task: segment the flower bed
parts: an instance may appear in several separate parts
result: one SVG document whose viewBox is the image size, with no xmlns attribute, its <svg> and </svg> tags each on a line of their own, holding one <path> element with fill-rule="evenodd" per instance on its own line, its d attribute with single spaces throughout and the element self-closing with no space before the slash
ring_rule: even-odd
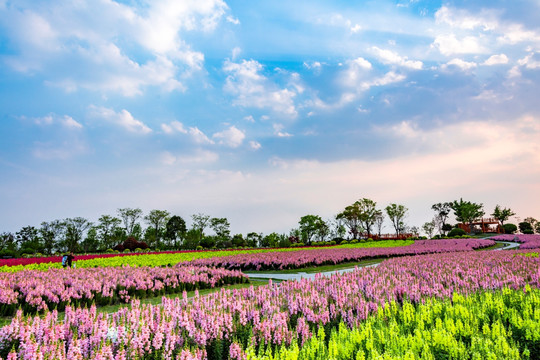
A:
<svg viewBox="0 0 540 360">
<path fill-rule="evenodd" d="M 502 234 L 504 235 L 499 235 L 489 238 L 497 241 L 509 241 L 522 243 L 519 248 L 522 249 L 536 249 L 540 248 L 540 234 Z"/>
<path fill-rule="evenodd" d="M 25 313 L 57 308 L 62 311 L 67 304 L 78 305 L 89 305 L 93 303 L 100 305 L 107 305 L 120 302 L 128 302 L 132 298 L 140 298 L 197 289 L 214 287 L 228 284 L 248 282 L 247 276 L 238 271 L 200 267 L 183 266 L 174 268 L 168 267 L 131 267 L 72 269 L 52 269 L 46 272 L 32 270 L 28 270 L 12 273 L 0 273 L 0 315 L 4 316 L 13 314 L 18 307 L 22 307 Z"/>
<path fill-rule="evenodd" d="M 419 304 L 431 299 L 453 299 L 456 293 L 463 295 L 508 288 L 522 291 L 530 287 L 539 288 L 539 258 L 532 256 L 514 256 L 520 252 L 507 251 L 503 252 L 471 252 L 436 254 L 389 259 L 376 268 L 364 268 L 346 274 L 329 277 L 319 277 L 314 280 L 291 281 L 252 288 L 230 290 L 226 289 L 203 297 L 163 299 L 163 306 L 142 305 L 135 300 L 130 308 L 124 308 L 111 315 L 97 314 L 95 307 L 84 309 L 67 307 L 64 322 L 59 322 L 55 311 L 43 317 L 24 318 L 20 311 L 11 324 L 0 329 L 0 357 L 11 353 L 11 359 L 36 358 L 46 353 L 56 359 L 174 359 L 228 359 L 231 354 L 237 358 L 243 358 L 243 349 L 249 346 L 302 346 L 322 327 L 328 334 L 342 323 L 351 329 L 358 328 L 368 317 L 383 314 L 392 315 L 385 305 L 394 302 L 398 304 Z M 493 311 L 503 311 L 504 307 L 495 303 Z M 536 344 L 539 339 L 528 338 Z M 539 323 L 536 317 L 531 326 Z M 537 314 L 529 309 L 529 314 Z"/>
<path fill-rule="evenodd" d="M 247 254 L 192 260 L 190 264 L 196 266 L 209 266 L 222 267 L 230 269 L 251 270 L 273 270 L 292 269 L 313 266 L 330 265 L 376 258 L 435 253 L 465 251 L 488 247 L 495 244 L 493 240 L 471 239 L 448 239 L 446 240 L 427 240 L 417 241 L 412 245 L 404 247 L 388 248 L 338 248 L 290 252 Z"/>
</svg>

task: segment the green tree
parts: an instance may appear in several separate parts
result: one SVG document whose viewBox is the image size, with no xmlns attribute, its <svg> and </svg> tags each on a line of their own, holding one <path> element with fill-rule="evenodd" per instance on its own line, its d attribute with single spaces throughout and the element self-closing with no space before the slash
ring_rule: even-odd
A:
<svg viewBox="0 0 540 360">
<path fill-rule="evenodd" d="M 38 229 L 32 226 L 27 226 L 16 232 L 16 240 L 19 246 L 21 253 L 33 254 L 38 252 L 42 252 L 43 248 L 41 239 Z"/>
<path fill-rule="evenodd" d="M 235 234 L 232 238 L 232 242 L 233 246 L 238 247 L 242 247 L 247 245 L 247 243 L 245 239 L 243 238 L 242 234 Z"/>
<path fill-rule="evenodd" d="M 215 232 L 216 236 L 222 240 L 229 240 L 230 236 L 230 225 L 227 219 L 225 218 L 212 218 L 210 221 L 210 226 L 214 232 Z"/>
<path fill-rule="evenodd" d="M 403 205 L 393 203 L 385 208 L 387 214 L 398 236 L 403 232 L 405 225 L 404 220 L 407 214 L 408 209 Z"/>
<path fill-rule="evenodd" d="M 299 229 L 302 235 L 303 242 L 308 245 L 312 243 L 312 240 L 315 235 L 320 234 L 322 228 L 327 227 L 326 223 L 322 219 L 319 215 L 306 215 L 300 218 L 299 225 Z"/>
<path fill-rule="evenodd" d="M 119 216 L 122 220 L 128 236 L 132 236 L 138 238 L 134 234 L 134 229 L 136 224 L 137 224 L 143 213 L 140 208 L 119 208 L 117 211 Z"/>
<path fill-rule="evenodd" d="M 435 223 L 438 227 L 439 234 L 444 236 L 447 226 L 447 220 L 452 209 L 451 205 L 448 201 L 443 203 L 439 203 L 433 204 L 431 208 L 436 212 L 435 219 Z"/>
<path fill-rule="evenodd" d="M 262 247 L 277 247 L 280 240 L 280 235 L 275 232 L 271 232 L 273 233 L 267 235 L 263 237 L 262 242 Z"/>
<path fill-rule="evenodd" d="M 3 232 L 0 236 L 0 250 L 4 255 L 15 256 L 16 256 L 17 249 L 17 245 L 14 234 L 9 232 Z"/>
<path fill-rule="evenodd" d="M 528 217 L 526 218 L 522 221 L 530 224 L 530 230 L 534 231 L 537 227 L 539 222 L 534 218 L 532 217 Z"/>
<path fill-rule="evenodd" d="M 534 233 L 534 229 L 530 222 L 525 221 L 518 223 L 519 228 L 521 233 L 526 234 L 530 234 Z"/>
<path fill-rule="evenodd" d="M 510 217 L 515 215 L 515 213 L 509 208 L 500 209 L 502 208 L 497 204 L 495 208 L 493 213 L 491 214 L 494 218 L 500 222 L 502 227 L 504 227 L 504 222 L 508 220 Z"/>
<path fill-rule="evenodd" d="M 161 236 L 162 230 L 167 222 L 169 218 L 170 214 L 167 210 L 159 210 L 155 209 L 150 211 L 149 214 L 144 217 L 144 219 L 149 225 L 153 227 L 154 231 L 155 241 L 158 247 L 161 243 Z"/>
<path fill-rule="evenodd" d="M 429 239 L 431 239 L 432 238 L 436 227 L 435 220 L 432 220 L 432 221 L 424 223 L 423 227 L 422 225 L 422 229 L 426 234 Z"/>
<path fill-rule="evenodd" d="M 457 221 L 468 225 L 471 232 L 473 231 L 472 224 L 476 219 L 481 218 L 485 214 L 483 210 L 483 204 L 479 204 L 468 201 L 465 201 L 461 198 L 459 202 L 456 199 L 451 205 L 451 207 L 454 212 Z"/>
<path fill-rule="evenodd" d="M 202 239 L 200 229 L 192 228 L 187 231 L 185 235 L 185 238 L 182 244 L 182 248 L 187 249 L 196 249 L 198 245 L 199 246 Z"/>
<path fill-rule="evenodd" d="M 81 248 L 83 252 L 87 253 L 91 252 L 95 252 L 99 249 L 100 243 L 98 236 L 98 227 L 96 226 L 91 226 L 88 230 L 85 238 L 81 243 Z"/>
<path fill-rule="evenodd" d="M 375 215 L 375 224 L 379 238 L 381 235 L 385 217 L 383 212 L 379 210 L 378 209 Z"/>
<path fill-rule="evenodd" d="M 211 216 L 200 213 L 191 215 L 192 219 L 192 228 L 198 230 L 200 236 L 199 241 L 203 238 L 204 234 L 204 230 L 210 225 L 210 222 Z"/>
<path fill-rule="evenodd" d="M 55 249 L 59 247 L 59 243 L 61 240 L 62 233 L 64 230 L 64 226 L 62 220 L 55 220 L 48 222 L 41 222 L 40 234 L 43 241 L 43 245 L 44 253 L 48 254 L 48 255 L 52 254 Z"/>
<path fill-rule="evenodd" d="M 112 248 L 116 245 L 124 241 L 123 237 L 118 239 L 118 235 L 120 235 L 119 227 L 122 221 L 118 218 L 108 215 L 102 215 L 98 220 L 97 230 L 98 234 L 97 235 L 100 243 L 99 247 L 103 250 L 107 249 Z"/>
<path fill-rule="evenodd" d="M 72 252 L 77 252 L 79 249 L 80 243 L 82 240 L 86 231 L 92 224 L 91 222 L 86 219 L 82 217 L 76 217 L 74 218 L 68 218 L 64 220 L 65 227 L 64 238 L 64 245 L 66 250 Z"/>
<path fill-rule="evenodd" d="M 186 231 L 187 231 L 186 224 L 183 218 L 177 215 L 173 215 L 167 222 L 166 227 L 165 237 L 172 243 L 173 248 L 178 249 L 180 244 L 178 244 L 182 242 L 185 237 Z"/>
<path fill-rule="evenodd" d="M 349 231 L 355 239 L 358 238 L 358 234 L 364 230 L 370 231 L 365 227 L 363 227 L 364 223 L 369 223 L 369 213 L 366 213 L 366 209 L 373 209 L 373 213 L 375 211 L 372 200 L 366 199 L 364 199 L 357 201 L 351 205 L 347 206 L 342 212 L 337 215 L 337 219 L 343 220 L 345 224 L 349 229 Z M 374 219 L 374 213 L 373 216 Z"/>
<path fill-rule="evenodd" d="M 254 248 L 257 247 L 261 247 L 262 245 L 262 234 L 254 232 L 251 232 L 247 234 L 246 237 L 247 246 Z"/>
</svg>

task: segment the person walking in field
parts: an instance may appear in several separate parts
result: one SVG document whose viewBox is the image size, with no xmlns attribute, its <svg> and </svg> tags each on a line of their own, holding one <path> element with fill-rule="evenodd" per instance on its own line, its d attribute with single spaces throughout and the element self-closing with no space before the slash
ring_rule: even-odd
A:
<svg viewBox="0 0 540 360">
<path fill-rule="evenodd" d="M 70 253 L 63 256 L 62 261 L 62 265 L 64 268 L 69 267 L 71 268 L 72 266 L 72 262 L 74 259 L 74 257 L 73 252 L 70 252 Z"/>
</svg>

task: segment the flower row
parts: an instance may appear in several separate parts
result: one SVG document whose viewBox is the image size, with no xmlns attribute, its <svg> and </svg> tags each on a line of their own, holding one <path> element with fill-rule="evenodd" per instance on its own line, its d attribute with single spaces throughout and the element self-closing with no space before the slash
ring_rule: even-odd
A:
<svg viewBox="0 0 540 360">
<path fill-rule="evenodd" d="M 522 243 L 520 246 L 520 249 L 536 249 L 540 248 L 540 234 L 502 234 L 504 235 L 499 235 L 489 238 L 497 241 L 510 241 Z"/>
<path fill-rule="evenodd" d="M 24 318 L 20 311 L 10 324 L 0 329 L 0 356 L 6 357 L 10 353 L 11 359 L 175 359 L 191 359 L 196 358 L 225 359 L 251 346 L 268 345 L 303 346 L 322 326 L 329 330 L 343 323 L 349 328 L 358 328 L 367 318 L 376 314 L 390 302 L 419 304 L 430 298 L 451 299 L 455 293 L 466 294 L 506 288 L 520 290 L 539 287 L 539 258 L 532 256 L 516 256 L 516 251 L 499 252 L 471 252 L 436 254 L 388 259 L 375 268 L 358 269 L 350 273 L 328 277 L 319 276 L 314 280 L 292 281 L 234 290 L 227 289 L 202 297 L 197 294 L 189 300 L 186 295 L 173 299 L 163 298 L 162 306 L 142 305 L 136 299 L 130 308 L 124 308 L 113 314 L 97 314 L 95 306 L 88 309 L 66 307 L 64 322 L 60 322 L 56 310 L 42 317 Z"/>
<path fill-rule="evenodd" d="M 311 266 L 332 265 L 342 263 L 359 261 L 367 259 L 436 253 L 467 251 L 488 247 L 495 244 L 493 240 L 473 239 L 447 239 L 443 240 L 427 240 L 415 241 L 413 245 L 391 248 L 336 248 L 289 252 L 248 254 L 240 254 L 229 256 L 194 260 L 189 263 L 195 266 L 212 266 L 244 270 L 272 270 L 293 269 Z M 177 265 L 182 266 L 185 262 Z"/>
<path fill-rule="evenodd" d="M 62 310 L 67 304 L 80 305 L 95 303 L 99 305 L 106 305 L 119 302 L 127 302 L 134 297 L 139 298 L 196 289 L 220 286 L 227 284 L 248 282 L 247 276 L 238 271 L 200 267 L 182 266 L 184 267 L 130 267 L 71 269 L 52 269 L 46 272 L 32 270 L 28 270 L 12 273 L 0 273 L 0 315 L 11 315 L 18 307 L 22 307 L 26 312 L 32 312 L 56 308 Z"/>
</svg>

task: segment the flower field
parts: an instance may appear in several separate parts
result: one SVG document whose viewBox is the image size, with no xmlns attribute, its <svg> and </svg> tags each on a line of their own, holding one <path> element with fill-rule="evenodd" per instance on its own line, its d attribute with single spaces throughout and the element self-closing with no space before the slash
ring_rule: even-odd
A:
<svg viewBox="0 0 540 360">
<path fill-rule="evenodd" d="M 182 262 L 187 262 L 197 259 L 228 256 L 240 254 L 253 254 L 268 253 L 291 252 L 297 251 L 321 249 L 321 247 L 299 247 L 297 248 L 281 248 L 275 249 L 271 248 L 255 249 L 210 250 L 200 251 L 185 251 L 150 253 L 143 253 L 133 254 L 129 253 L 89 255 L 81 255 L 76 256 L 76 263 L 78 268 L 111 267 L 123 266 L 127 265 L 132 266 L 168 266 Z M 0 272 L 14 272 L 24 270 L 47 270 L 51 268 L 62 268 L 61 263 L 61 256 L 53 257 L 21 259 L 6 259 L 0 260 Z M 338 246 L 324 247 L 325 249 L 346 248 L 370 248 L 375 247 L 379 248 L 408 246 L 415 242 L 411 240 L 394 240 L 390 241 L 381 241 Z"/>
<path fill-rule="evenodd" d="M 332 265 L 349 262 L 359 261 L 367 259 L 436 253 L 467 251 L 488 247 L 495 244 L 493 240 L 471 239 L 450 239 L 446 240 L 420 240 L 409 246 L 390 248 L 338 248 L 307 250 L 292 252 L 263 253 L 253 254 L 240 254 L 229 256 L 194 260 L 189 263 L 196 266 L 213 266 L 231 269 L 250 270 L 272 270 L 293 269 L 311 266 Z"/>
<path fill-rule="evenodd" d="M 234 290 L 227 289 L 205 296 L 183 297 L 172 299 L 164 298 L 162 305 L 142 305 L 136 299 L 129 307 L 112 314 L 97 314 L 95 306 L 84 308 L 66 307 L 64 322 L 59 321 L 57 311 L 47 313 L 42 317 L 23 317 L 20 310 L 10 324 L 0 329 L 0 357 L 11 359 L 294 359 L 322 359 L 377 358 L 375 354 L 384 354 L 384 359 L 433 359 L 538 358 L 540 337 L 539 260 L 538 256 L 521 256 L 523 251 L 481 252 L 460 252 L 398 257 L 386 260 L 377 267 L 358 269 L 350 273 L 311 280 L 292 281 Z"/>
<path fill-rule="evenodd" d="M 51 309 L 63 310 L 66 305 L 89 305 L 93 303 L 100 305 L 107 305 L 119 302 L 128 302 L 133 297 L 140 298 L 165 294 L 219 286 L 226 284 L 248 282 L 247 276 L 238 271 L 203 267 L 183 266 L 181 267 L 126 267 L 104 268 L 70 269 L 51 269 L 47 271 L 26 270 L 12 273 L 0 273 L 0 316 L 11 315 L 21 306 L 25 313 Z"/>
<path fill-rule="evenodd" d="M 522 243 L 520 246 L 520 249 L 536 249 L 540 248 L 540 234 L 504 234 L 502 235 L 498 235 L 490 238 L 493 240 L 500 241 L 510 241 Z"/>
</svg>

